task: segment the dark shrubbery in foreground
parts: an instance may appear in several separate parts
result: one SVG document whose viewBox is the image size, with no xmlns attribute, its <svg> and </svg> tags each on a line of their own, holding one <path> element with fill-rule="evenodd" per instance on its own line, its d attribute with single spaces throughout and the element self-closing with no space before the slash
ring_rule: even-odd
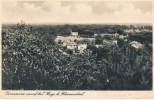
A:
<svg viewBox="0 0 154 100">
<path fill-rule="evenodd" d="M 27 26 L 24 24 L 18 24 L 16 31 L 12 34 L 3 32 L 2 37 L 3 35 L 2 68 L 2 89 L 5 90 L 9 89 L 10 90 L 55 90 L 152 90 L 152 56 L 151 52 L 147 52 L 153 48 L 144 47 L 140 49 L 135 49 L 130 47 L 127 42 L 119 46 L 106 46 L 102 48 L 97 49 L 92 47 L 86 50 L 85 50 L 83 54 L 73 55 L 75 54 L 69 55 L 65 55 L 61 52 L 64 49 L 58 45 L 54 44 L 54 37 L 50 36 L 49 34 L 41 35 L 37 31 L 27 30 Z M 50 42 L 49 36 L 52 38 Z"/>
</svg>

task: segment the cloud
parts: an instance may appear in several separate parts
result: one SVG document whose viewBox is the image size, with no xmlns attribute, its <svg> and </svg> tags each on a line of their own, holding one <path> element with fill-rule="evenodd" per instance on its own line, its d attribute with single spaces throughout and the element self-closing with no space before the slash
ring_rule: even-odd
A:
<svg viewBox="0 0 154 100">
<path fill-rule="evenodd" d="M 140 9 L 141 11 L 141 12 L 145 13 L 148 12 L 152 13 L 152 2 L 150 1 L 144 1 L 140 2 L 134 2 L 133 4 L 136 9 Z"/>
<path fill-rule="evenodd" d="M 152 2 L 139 1 L 137 2 L 123 2 L 99 1 L 48 1 L 25 1 L 27 2 L 17 1 L 19 2 L 12 1 L 8 3 L 7 1 L 3 1 L 2 4 L 2 18 L 3 22 L 19 22 L 22 18 L 25 22 L 30 23 L 82 23 L 132 23 L 151 23 L 152 21 Z"/>
</svg>

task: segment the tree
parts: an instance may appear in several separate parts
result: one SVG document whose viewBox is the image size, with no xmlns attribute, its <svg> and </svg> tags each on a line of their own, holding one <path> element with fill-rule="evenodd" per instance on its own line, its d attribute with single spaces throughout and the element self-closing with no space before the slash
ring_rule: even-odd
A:
<svg viewBox="0 0 154 100">
<path fill-rule="evenodd" d="M 102 44 L 103 42 L 103 38 L 100 36 L 102 35 L 98 35 L 96 38 L 96 42 L 95 40 L 96 44 Z"/>
</svg>

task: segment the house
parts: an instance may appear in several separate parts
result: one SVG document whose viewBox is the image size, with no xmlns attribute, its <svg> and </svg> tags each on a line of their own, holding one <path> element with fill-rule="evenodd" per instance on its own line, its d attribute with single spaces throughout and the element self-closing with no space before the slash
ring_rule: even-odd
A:
<svg viewBox="0 0 154 100">
<path fill-rule="evenodd" d="M 98 45 L 98 44 L 94 46 L 97 48 L 103 47 L 103 45 Z"/>
<path fill-rule="evenodd" d="M 57 39 L 56 37 L 55 42 L 59 43 L 58 42 L 58 41 L 65 42 L 74 42 L 74 40 L 80 41 L 84 40 L 95 41 L 95 38 L 86 38 L 78 37 L 66 36 L 68 37 L 61 36 L 57 36 Z"/>
<path fill-rule="evenodd" d="M 101 33 L 103 34 L 99 34 L 103 37 L 106 36 L 117 37 L 120 35 L 117 33 L 113 34 L 105 33 Z M 97 37 L 99 35 L 97 34 L 96 33 L 92 36 L 95 37 Z"/>
<path fill-rule="evenodd" d="M 102 37 L 106 36 L 117 37 L 120 35 L 117 33 L 113 34 L 103 33 L 101 35 Z"/>
<path fill-rule="evenodd" d="M 71 32 L 71 36 L 76 37 L 78 37 L 78 32 Z"/>
<path fill-rule="evenodd" d="M 142 32 L 138 29 L 133 30 L 136 32 Z"/>
<path fill-rule="evenodd" d="M 93 37 L 97 37 L 99 35 L 95 33 L 93 36 Z"/>
<path fill-rule="evenodd" d="M 131 33 L 135 31 L 132 29 L 125 29 L 124 32 L 127 33 Z"/>
<path fill-rule="evenodd" d="M 152 30 L 148 29 L 144 29 L 141 31 L 146 32 L 152 32 Z"/>
<path fill-rule="evenodd" d="M 84 53 L 82 52 L 87 48 L 87 44 L 82 44 L 78 45 L 78 50 L 80 53 Z"/>
<path fill-rule="evenodd" d="M 140 29 L 142 30 L 136 29 L 128 29 L 123 31 L 126 33 L 130 33 L 137 32 L 137 33 L 142 32 L 152 32 L 150 30 L 146 29 Z"/>
<path fill-rule="evenodd" d="M 122 39 L 127 39 L 128 37 L 128 33 L 127 36 L 121 35 L 119 35 L 119 38 Z"/>
<path fill-rule="evenodd" d="M 83 51 L 87 48 L 87 44 L 78 44 L 74 42 L 69 42 L 71 43 L 67 43 L 67 47 L 66 45 L 67 49 L 75 50 L 74 53 L 77 49 L 79 52 L 79 53 L 83 53 Z"/>
<path fill-rule="evenodd" d="M 142 46 L 144 45 L 136 41 L 133 41 L 129 43 L 130 46 L 137 49 L 144 47 Z"/>
<path fill-rule="evenodd" d="M 117 45 L 117 40 L 103 40 L 103 44 L 106 45 Z"/>
<path fill-rule="evenodd" d="M 61 46 L 67 46 L 67 42 L 63 42 L 63 45 Z"/>
<path fill-rule="evenodd" d="M 117 45 L 117 40 L 114 40 L 111 42 Z"/>
<path fill-rule="evenodd" d="M 77 49 L 78 46 L 77 43 L 73 42 L 71 42 L 67 43 L 67 47 L 66 45 L 67 49 Z"/>
</svg>

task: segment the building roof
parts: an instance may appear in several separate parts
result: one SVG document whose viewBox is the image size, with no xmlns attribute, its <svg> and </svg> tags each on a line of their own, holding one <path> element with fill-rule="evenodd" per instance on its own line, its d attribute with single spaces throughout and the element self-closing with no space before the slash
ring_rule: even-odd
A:
<svg viewBox="0 0 154 100">
<path fill-rule="evenodd" d="M 140 43 L 136 41 L 133 41 L 129 43 L 131 46 L 132 47 L 137 48 L 135 49 L 142 48 L 143 44 Z"/>
<path fill-rule="evenodd" d="M 71 32 L 71 35 L 78 35 L 78 32 Z"/>
<path fill-rule="evenodd" d="M 67 40 L 71 41 L 78 40 L 82 40 L 87 39 L 91 41 L 95 40 L 95 38 L 88 38 L 76 37 L 66 36 L 68 37 L 61 36 L 57 36 L 57 38 L 55 40 L 57 43 L 59 40 L 64 41 L 69 41 Z"/>
<path fill-rule="evenodd" d="M 76 46 L 78 44 L 74 42 L 69 42 L 68 41 L 67 46 Z"/>
</svg>

